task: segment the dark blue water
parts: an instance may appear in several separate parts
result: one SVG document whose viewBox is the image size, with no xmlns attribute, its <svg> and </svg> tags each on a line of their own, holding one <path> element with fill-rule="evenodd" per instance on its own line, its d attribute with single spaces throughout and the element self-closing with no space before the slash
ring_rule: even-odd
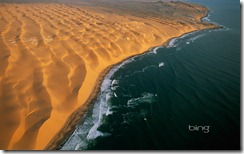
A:
<svg viewBox="0 0 244 154">
<path fill-rule="evenodd" d="M 107 150 L 111 149 L 120 150 L 198 150 L 202 149 L 209 150 L 240 149 L 240 36 L 240 2 L 232 0 L 192 0 L 192 2 L 203 4 L 213 11 L 209 17 L 211 21 L 223 26 L 225 28 L 212 30 L 206 30 L 190 34 L 171 42 L 171 46 L 167 48 L 157 48 L 148 53 L 130 59 L 112 69 L 103 83 L 102 87 L 102 91 L 97 100 L 86 115 L 86 120 L 78 125 L 76 130 L 62 148 L 64 150 L 80 150 L 87 149 L 93 150 L 102 149 Z"/>
</svg>

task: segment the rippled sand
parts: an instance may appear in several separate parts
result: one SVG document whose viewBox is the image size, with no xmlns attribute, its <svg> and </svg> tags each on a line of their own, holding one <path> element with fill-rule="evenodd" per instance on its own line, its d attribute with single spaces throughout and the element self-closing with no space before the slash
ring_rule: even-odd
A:
<svg viewBox="0 0 244 154">
<path fill-rule="evenodd" d="M 62 140 L 65 136 L 55 139 L 56 136 L 62 134 L 62 131 L 74 129 L 66 127 L 73 121 L 75 113 L 84 111 L 92 98 L 98 91 L 93 91 L 98 82 L 101 78 L 101 72 L 106 68 L 129 57 L 146 51 L 151 47 L 161 45 L 171 38 L 176 37 L 188 32 L 206 28 L 214 27 L 213 25 L 200 23 L 200 18 L 204 16 L 206 12 L 205 8 L 190 6 L 199 11 L 194 17 L 180 18 L 176 16 L 172 21 L 169 15 L 166 19 L 158 18 L 142 17 L 131 14 L 121 15 L 121 12 L 109 12 L 105 10 L 102 11 L 94 6 L 86 7 L 55 3 L 0 3 L 0 139 L 0 149 L 19 149 L 23 150 L 32 149 L 45 149 L 46 146 L 57 140 Z M 178 4 L 168 3 L 174 7 L 179 7 L 189 9 L 183 4 Z"/>
</svg>

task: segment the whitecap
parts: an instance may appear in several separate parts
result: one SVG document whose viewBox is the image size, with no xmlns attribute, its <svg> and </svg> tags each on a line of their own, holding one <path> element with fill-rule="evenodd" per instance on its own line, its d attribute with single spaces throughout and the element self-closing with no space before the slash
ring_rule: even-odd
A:
<svg viewBox="0 0 244 154">
<path fill-rule="evenodd" d="M 115 91 L 119 86 L 111 86 L 111 90 Z"/>
<path fill-rule="evenodd" d="M 160 67 L 164 66 L 164 62 L 160 62 L 162 63 L 159 63 L 159 67 Z"/>
<path fill-rule="evenodd" d="M 118 80 L 113 79 L 115 80 L 112 81 L 112 87 L 114 85 L 118 85 Z"/>
<path fill-rule="evenodd" d="M 107 116 L 112 114 L 113 112 L 112 113 L 110 106 L 107 110 L 106 115 Z"/>
</svg>

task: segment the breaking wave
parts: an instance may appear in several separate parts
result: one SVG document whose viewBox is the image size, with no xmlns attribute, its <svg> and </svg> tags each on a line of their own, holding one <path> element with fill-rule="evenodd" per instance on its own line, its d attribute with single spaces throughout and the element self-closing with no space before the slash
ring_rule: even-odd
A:
<svg viewBox="0 0 244 154">
<path fill-rule="evenodd" d="M 118 81 L 114 80 L 112 81 L 111 79 L 114 73 L 119 69 L 120 65 L 113 67 L 105 77 L 102 83 L 101 88 L 101 92 L 98 96 L 97 100 L 95 101 L 94 106 L 90 112 L 86 113 L 84 122 L 76 126 L 76 130 L 74 132 L 61 149 L 62 150 L 73 150 L 73 149 L 77 150 L 86 149 L 89 143 L 90 143 L 94 142 L 96 138 L 111 135 L 108 133 L 106 133 L 99 131 L 99 127 L 103 124 L 103 118 L 112 114 L 111 107 L 109 107 L 109 103 L 111 99 L 114 95 L 113 90 L 113 86 L 118 84 Z"/>
<path fill-rule="evenodd" d="M 213 14 L 213 11 L 212 11 L 210 11 L 207 15 L 206 17 L 202 18 L 202 21 L 207 22 L 213 22 L 209 19 L 211 15 L 212 12 Z"/>
<path fill-rule="evenodd" d="M 159 65 L 159 67 L 162 67 L 166 64 L 164 62 L 160 62 Z"/>
<path fill-rule="evenodd" d="M 130 123 L 135 121 L 139 119 L 143 119 L 143 120 L 147 121 L 147 115 L 149 114 L 149 110 L 148 112 L 147 107 L 143 108 L 143 105 L 149 105 L 157 101 L 157 94 L 147 93 L 142 93 L 141 96 L 142 97 L 132 98 L 127 101 L 127 108 L 128 108 L 127 112 L 121 115 L 123 120 L 121 124 L 130 124 Z M 135 110 L 130 110 L 128 109 L 135 109 Z M 136 109 L 140 108 L 140 110 L 138 110 Z"/>
<path fill-rule="evenodd" d="M 158 47 L 156 47 L 152 49 L 149 53 L 152 53 L 157 54 L 157 50 L 164 47 L 160 46 Z"/>
<path fill-rule="evenodd" d="M 94 106 L 92 111 L 92 115 L 86 115 L 86 118 L 83 124 L 77 125 L 77 126 L 75 131 L 61 149 L 62 150 L 71 150 L 76 149 L 74 150 L 86 149 L 89 143 L 94 142 L 94 141 L 97 137 L 110 135 L 110 134 L 99 131 L 99 126 L 101 126 L 103 122 L 102 120 L 104 116 L 108 116 L 112 114 L 111 108 L 108 106 L 108 102 L 109 102 L 113 93 L 107 89 L 100 94 Z"/>
<path fill-rule="evenodd" d="M 179 46 L 181 42 L 179 41 L 189 36 L 196 35 L 194 34 L 200 31 L 196 31 L 194 32 L 185 34 L 180 37 L 171 39 L 168 44 L 167 48 L 174 48 Z"/>
<path fill-rule="evenodd" d="M 127 101 L 127 106 L 132 107 L 134 107 L 141 104 L 142 103 L 150 103 L 154 102 L 157 96 L 156 94 L 147 93 L 143 93 L 142 96 L 137 98 L 133 98 Z"/>
</svg>

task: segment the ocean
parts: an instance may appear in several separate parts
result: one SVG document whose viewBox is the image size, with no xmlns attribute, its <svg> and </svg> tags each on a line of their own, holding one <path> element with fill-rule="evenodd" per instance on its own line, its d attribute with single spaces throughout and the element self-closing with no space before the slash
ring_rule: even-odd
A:
<svg viewBox="0 0 244 154">
<path fill-rule="evenodd" d="M 96 101 L 92 104 L 85 116 L 85 120 L 80 122 L 74 132 L 62 146 L 60 150 L 236 150 L 240 149 L 240 67 L 241 61 L 240 46 L 241 35 L 240 26 L 240 1 L 234 0 L 189 0 L 189 1 L 205 5 L 211 10 L 208 17 L 203 20 L 223 26 L 221 29 L 210 29 L 187 34 L 180 38 L 172 40 L 167 48 L 159 47 L 154 48 L 149 52 L 139 55 L 127 60 L 111 69 L 105 78 L 101 87 L 101 92 L 98 96 Z"/>
</svg>

